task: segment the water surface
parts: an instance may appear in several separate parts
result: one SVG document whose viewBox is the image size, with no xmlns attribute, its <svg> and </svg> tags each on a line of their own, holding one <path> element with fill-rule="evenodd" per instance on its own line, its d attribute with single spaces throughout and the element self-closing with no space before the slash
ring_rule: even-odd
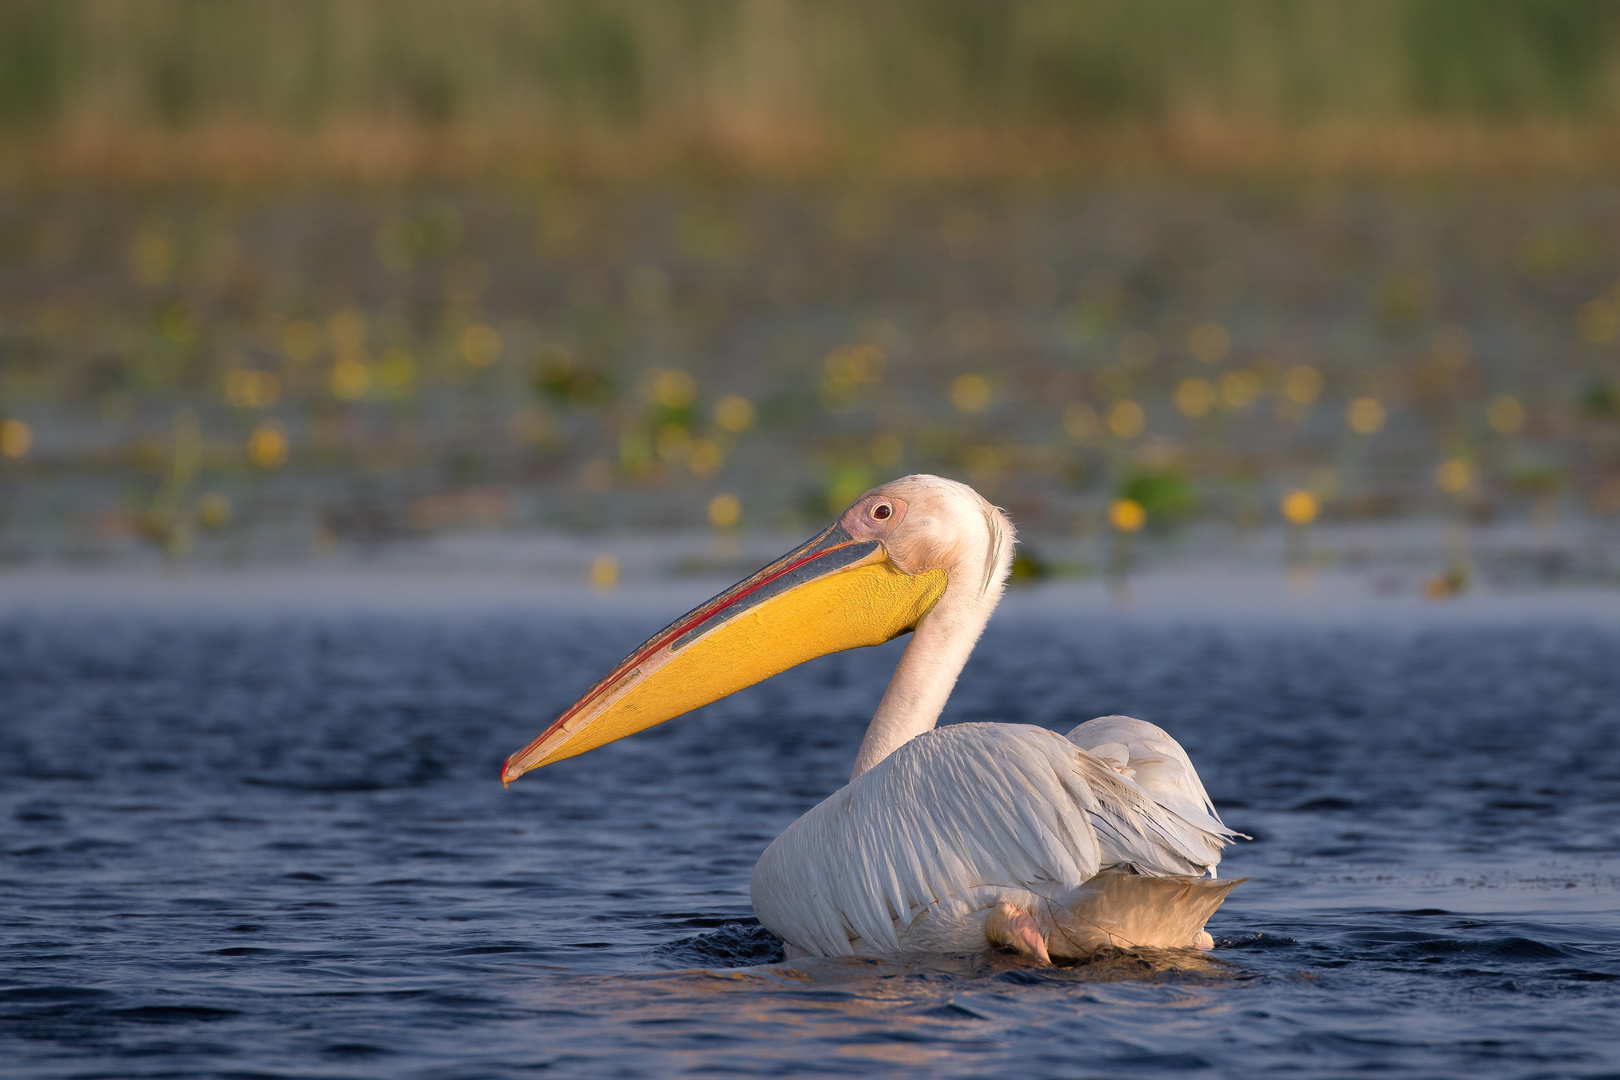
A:
<svg viewBox="0 0 1620 1080">
<path fill-rule="evenodd" d="M 1620 632 L 1577 620 L 1357 626 L 1073 618 L 1048 608 L 998 618 L 963 678 L 946 720 L 1003 720 L 1060 727 L 1120 711 L 1162 724 L 1186 744 L 1229 824 L 1255 837 L 1231 851 L 1222 873 L 1250 877 L 1212 922 L 1215 953 L 1175 970 L 1121 954 L 1069 969 L 1034 970 L 1003 954 L 915 962 L 780 962 L 780 945 L 752 921 L 746 886 L 754 859 L 784 825 L 842 783 L 898 646 L 828 657 L 684 719 L 499 787 L 498 764 L 665 615 L 461 612 L 98 613 L 82 609 L 0 614 L 0 1052 L 12 1077 L 480 1077 L 708 1074 L 1161 1075 L 1343 1074 L 1586 1077 L 1620 1074 Z"/>
</svg>

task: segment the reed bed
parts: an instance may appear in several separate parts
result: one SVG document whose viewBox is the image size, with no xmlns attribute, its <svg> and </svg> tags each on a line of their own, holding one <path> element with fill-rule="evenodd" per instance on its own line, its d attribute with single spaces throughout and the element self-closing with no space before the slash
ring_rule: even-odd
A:
<svg viewBox="0 0 1620 1080">
<path fill-rule="evenodd" d="M 606 176 L 635 179 L 709 171 L 775 176 L 871 174 L 933 179 L 1141 174 L 1598 175 L 1620 163 L 1620 79 L 1615 78 L 1620 9 L 1590 0 L 1323 0 L 1317 3 L 1082 0 L 785 3 L 780 0 L 587 0 L 531 4 L 507 0 L 194 3 L 13 0 L 0 9 L 0 174 L 13 181 L 288 180 L 392 181 L 414 177 Z"/>
</svg>

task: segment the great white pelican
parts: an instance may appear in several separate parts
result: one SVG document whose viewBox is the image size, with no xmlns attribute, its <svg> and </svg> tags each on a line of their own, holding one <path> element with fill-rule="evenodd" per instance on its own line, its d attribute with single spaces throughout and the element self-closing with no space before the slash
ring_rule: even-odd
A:
<svg viewBox="0 0 1620 1080">
<path fill-rule="evenodd" d="M 1120 715 L 1093 719 L 1063 736 L 1039 727 L 996 722 L 935 726 L 955 683 L 1001 596 L 1012 562 L 1015 529 L 1003 513 L 961 482 L 914 474 L 862 495 L 828 530 L 668 625 L 623 660 L 503 766 L 502 782 L 664 722 L 818 656 L 913 634 L 866 733 L 848 784 L 792 823 L 765 851 L 752 874 L 751 897 L 760 922 L 786 942 L 791 955 L 850 956 L 1011 948 L 1037 963 L 1089 954 L 1099 947 L 1210 947 L 1204 924 L 1237 882 L 1213 880 L 1223 847 L 1237 834 L 1224 827 L 1182 746 L 1153 724 Z"/>
</svg>

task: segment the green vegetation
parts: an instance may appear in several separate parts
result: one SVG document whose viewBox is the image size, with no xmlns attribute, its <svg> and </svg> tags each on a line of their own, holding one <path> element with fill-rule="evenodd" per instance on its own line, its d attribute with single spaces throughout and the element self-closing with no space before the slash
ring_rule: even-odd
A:
<svg viewBox="0 0 1620 1080">
<path fill-rule="evenodd" d="M 764 3 L 747 0 L 564 0 L 538 4 L 512 0 L 275 0 L 145 0 L 138 4 L 95 4 L 77 0 L 11 0 L 0 8 L 0 131 L 131 125 L 173 128 L 216 123 L 306 129 L 329 123 L 396 122 L 502 132 L 536 127 L 660 131 L 680 137 L 783 140 L 804 131 L 870 140 L 895 127 L 1045 125 L 1074 122 L 1402 120 L 1416 118 L 1582 121 L 1620 117 L 1620 82 L 1611 77 L 1620 42 L 1620 8 L 1600 0 L 1284 0 L 1071 0 Z"/>
<path fill-rule="evenodd" d="M 1161 528 L 1189 516 L 1197 507 L 1197 494 L 1188 479 L 1178 471 L 1169 469 L 1146 469 L 1133 472 L 1119 488 L 1119 497 L 1133 500 L 1142 506 L 1150 521 Z"/>
<path fill-rule="evenodd" d="M 249 554 L 249 539 L 300 551 L 459 526 L 805 528 L 885 477 L 917 469 L 961 476 L 1014 511 L 1027 535 L 1175 534 L 1182 523 L 1338 520 L 1413 514 L 1620 517 L 1620 276 L 1613 177 L 1620 176 L 1620 6 L 1583 0 L 645 0 L 235 0 L 9 0 L 0 6 L 0 455 L 0 561 L 68 551 L 93 559 L 128 543 Z M 1497 184 L 1491 177 L 1539 173 L 1557 184 Z M 1026 560 L 1019 575 L 1068 571 Z"/>
<path fill-rule="evenodd" d="M 0 458 L 0 558 L 159 541 L 169 552 L 272 541 L 295 549 L 489 523 L 551 529 L 634 526 L 808 529 L 884 478 L 921 470 L 964 478 L 1013 512 L 1029 540 L 1141 529 L 1158 538 L 1210 520 L 1250 529 L 1289 514 L 1296 523 L 1431 514 L 1531 520 L 1620 516 L 1620 256 L 1570 241 L 1612 231 L 1620 206 L 1609 187 L 1431 189 L 1088 186 L 1033 198 L 1019 191 L 804 186 L 470 187 L 378 191 L 38 193 L 0 199 Z M 1412 293 L 1398 320 L 1388 317 L 1391 290 Z M 1110 518 L 1117 501 L 1139 517 Z"/>
</svg>

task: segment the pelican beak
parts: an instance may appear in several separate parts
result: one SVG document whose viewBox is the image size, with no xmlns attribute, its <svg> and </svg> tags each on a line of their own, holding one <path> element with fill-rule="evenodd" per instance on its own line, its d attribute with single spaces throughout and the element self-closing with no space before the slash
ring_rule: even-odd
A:
<svg viewBox="0 0 1620 1080">
<path fill-rule="evenodd" d="M 881 644 L 913 629 L 943 593 L 947 581 L 943 569 L 909 575 L 893 563 L 880 540 L 855 541 L 840 523 L 675 621 L 644 643 L 565 711 L 530 744 L 507 759 L 502 770 L 503 785 L 535 768 L 577 755 L 691 711 L 808 660 L 837 651 Z"/>
</svg>

